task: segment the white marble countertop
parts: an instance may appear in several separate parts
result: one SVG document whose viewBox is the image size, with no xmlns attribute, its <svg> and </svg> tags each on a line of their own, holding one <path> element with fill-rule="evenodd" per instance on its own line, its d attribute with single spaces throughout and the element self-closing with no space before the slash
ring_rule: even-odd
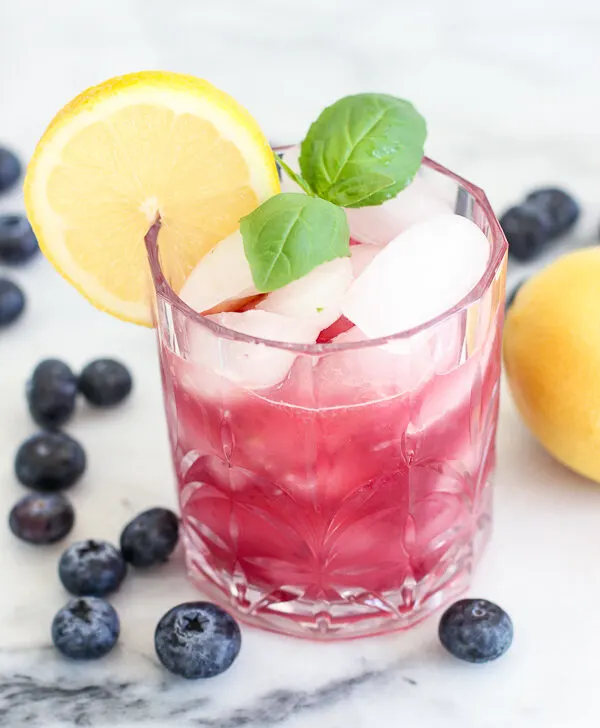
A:
<svg viewBox="0 0 600 728">
<path fill-rule="evenodd" d="M 136 727 L 263 728 L 373 728 L 377 726 L 419 726 L 423 728 L 596 728 L 600 711 L 598 672 L 600 665 L 600 489 L 554 464 L 523 429 L 505 389 L 500 422 L 495 535 L 470 593 L 499 601 L 514 618 L 515 640 L 512 650 L 494 665 L 469 666 L 450 659 L 437 644 L 435 619 L 408 634 L 341 644 L 317 645 L 244 629 L 244 648 L 232 671 L 213 681 L 191 684 L 168 676 L 153 657 L 152 636 L 157 620 L 168 607 L 198 594 L 186 581 L 179 558 L 158 573 L 131 577 L 114 600 L 123 622 L 119 649 L 98 664 L 73 665 L 59 658 L 50 646 L 49 623 L 66 598 L 55 573 L 60 548 L 36 549 L 16 541 L 4 526 L 0 533 L 0 726 L 125 728 Z M 572 189 L 589 213 L 572 244 L 593 243 L 600 195 L 600 135 L 598 90 L 600 6 L 585 0 L 484 1 L 480 0 L 350 3 L 340 0 L 267 1 L 119 0 L 85 3 L 74 0 L 2 0 L 0 31 L 0 141 L 14 145 L 26 159 L 52 114 L 79 90 L 112 75 L 150 66 L 203 75 L 247 104 L 275 141 L 297 140 L 323 105 L 345 94 L 362 90 L 383 90 L 413 99 L 429 121 L 428 153 L 485 188 L 497 209 L 518 198 L 522 191 L 539 183 L 560 182 Z M 68 429 L 87 447 L 90 469 L 72 493 L 78 516 L 74 536 L 116 539 L 125 520 L 146 506 L 175 501 L 152 332 L 122 324 L 93 310 L 40 259 L 15 275 L 30 296 L 24 321 L 0 336 L 0 514 L 23 493 L 12 473 L 13 452 L 33 428 L 24 405 L 23 386 L 27 374 L 43 356 L 57 355 L 77 366 L 95 356 L 117 354 L 134 368 L 135 394 L 123 409 L 101 416 L 81 410 Z M 0 210 L 20 207 L 19 195 L 0 201 Z M 527 272 L 512 269 L 511 281 Z"/>
</svg>

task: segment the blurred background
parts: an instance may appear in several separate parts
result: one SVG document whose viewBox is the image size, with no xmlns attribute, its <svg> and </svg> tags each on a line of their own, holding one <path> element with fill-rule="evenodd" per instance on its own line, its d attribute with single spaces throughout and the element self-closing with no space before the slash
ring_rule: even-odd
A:
<svg viewBox="0 0 600 728">
<path fill-rule="evenodd" d="M 589 0 L 421 0 L 414 2 L 391 0 L 193 0 L 51 0 L 0 0 L 0 142 L 13 144 L 26 158 L 54 113 L 80 90 L 114 75 L 148 67 L 202 75 L 246 105 L 275 142 L 298 140 L 323 106 L 348 93 L 373 90 L 384 91 L 410 99 L 426 117 L 429 127 L 427 153 L 484 187 L 495 205 L 502 206 L 538 183 L 558 182 L 573 190 L 583 202 L 600 200 L 600 43 L 600 4 Z"/>
<path fill-rule="evenodd" d="M 528 265 L 510 261 L 508 291 L 563 249 L 597 242 L 600 213 L 600 48 L 600 4 L 589 0 L 427 0 L 412 2 L 389 0 L 179 0 L 103 0 L 99 2 L 75 0 L 0 0 L 0 144 L 14 147 L 26 161 L 44 129 L 57 110 L 83 89 L 114 75 L 142 69 L 163 69 L 203 76 L 232 95 L 250 110 L 274 143 L 298 141 L 323 107 L 344 95 L 362 91 L 383 91 L 410 99 L 425 116 L 430 131 L 425 151 L 432 157 L 485 189 L 498 215 L 534 187 L 557 184 L 571 192 L 584 210 L 575 232 Z M 19 192 L 0 200 L 0 213 L 20 206 Z"/>
</svg>

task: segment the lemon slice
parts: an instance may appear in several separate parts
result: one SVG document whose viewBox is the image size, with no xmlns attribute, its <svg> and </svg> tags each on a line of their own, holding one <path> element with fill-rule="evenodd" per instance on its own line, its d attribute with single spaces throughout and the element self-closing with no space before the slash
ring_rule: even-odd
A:
<svg viewBox="0 0 600 728">
<path fill-rule="evenodd" d="M 25 185 L 25 208 L 43 251 L 57 270 L 97 307 L 130 322 L 152 326 L 151 290 L 144 236 L 159 214 L 161 218 L 160 247 L 163 270 L 177 292 L 197 263 L 214 245 L 237 229 L 239 220 L 280 189 L 272 152 L 256 121 L 235 100 L 199 78 L 164 72 L 142 72 L 111 79 L 79 95 L 57 114 L 38 144 L 28 170 Z"/>
</svg>

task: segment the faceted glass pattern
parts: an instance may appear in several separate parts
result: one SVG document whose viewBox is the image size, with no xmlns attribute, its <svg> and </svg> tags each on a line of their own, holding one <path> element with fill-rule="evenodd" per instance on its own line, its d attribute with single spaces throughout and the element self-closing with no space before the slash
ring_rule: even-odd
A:
<svg viewBox="0 0 600 728">
<path fill-rule="evenodd" d="M 489 534 L 499 390 L 501 336 L 505 290 L 506 242 L 483 192 L 427 159 L 424 173 L 454 204 L 456 212 L 472 219 L 487 235 L 491 252 L 487 271 L 471 294 L 446 314 L 413 331 L 382 341 L 319 346 L 283 345 L 255 339 L 221 328 L 193 312 L 175 295 L 162 275 L 158 251 L 148 246 L 156 290 L 156 317 L 166 412 L 179 493 L 188 572 L 204 592 L 252 625 L 301 637 L 335 639 L 376 634 L 411 626 L 466 589 Z M 249 361 L 285 374 L 282 380 L 265 388 L 250 386 L 240 374 Z"/>
</svg>

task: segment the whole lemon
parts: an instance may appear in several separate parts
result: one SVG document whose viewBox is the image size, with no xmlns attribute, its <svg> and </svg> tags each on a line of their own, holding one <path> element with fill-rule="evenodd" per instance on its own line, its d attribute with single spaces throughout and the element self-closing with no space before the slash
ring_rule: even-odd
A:
<svg viewBox="0 0 600 728">
<path fill-rule="evenodd" d="M 600 482 L 600 248 L 587 248 L 561 257 L 522 286 L 508 312 L 504 332 L 504 359 L 507 376 L 517 407 L 528 426 L 546 449 L 557 459 L 578 473 Z"/>
</svg>

